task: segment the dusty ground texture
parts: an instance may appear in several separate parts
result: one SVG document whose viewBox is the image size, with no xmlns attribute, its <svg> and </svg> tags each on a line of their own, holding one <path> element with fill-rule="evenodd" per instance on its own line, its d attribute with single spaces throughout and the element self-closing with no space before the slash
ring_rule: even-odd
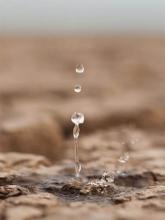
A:
<svg viewBox="0 0 165 220">
<path fill-rule="evenodd" d="M 165 97 L 164 93 L 165 77 L 165 38 L 138 38 L 104 37 L 100 38 L 46 37 L 10 37 L 2 36 L 0 40 L 0 149 L 0 219 L 4 220 L 59 219 L 105 219 L 123 220 L 148 218 L 161 220 L 165 218 Z M 74 167 L 73 158 L 72 125 L 70 121 L 70 115 L 75 111 L 82 111 L 85 115 L 85 124 L 81 127 L 80 158 L 83 165 L 82 174 L 86 182 L 80 183 L 73 180 Z M 93 187 L 89 189 L 88 182 L 100 179 L 104 170 L 114 171 L 117 160 L 123 152 L 129 152 L 131 157 L 129 162 L 121 169 L 126 175 L 116 175 L 114 183 L 105 186 Z M 86 68 L 85 75 L 77 77 L 74 70 L 76 63 L 83 63 Z M 77 83 L 82 83 L 83 91 L 80 95 L 74 94 L 73 87 Z"/>
</svg>

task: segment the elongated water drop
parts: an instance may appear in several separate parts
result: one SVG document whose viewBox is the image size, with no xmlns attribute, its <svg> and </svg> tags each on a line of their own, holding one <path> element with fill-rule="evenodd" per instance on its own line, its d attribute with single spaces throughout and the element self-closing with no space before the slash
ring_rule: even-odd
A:
<svg viewBox="0 0 165 220">
<path fill-rule="evenodd" d="M 80 177 L 81 167 L 82 169 L 80 162 L 78 161 L 79 162 L 75 162 L 75 169 L 76 177 Z"/>
<path fill-rule="evenodd" d="M 82 113 L 74 112 L 72 116 L 71 117 L 71 121 L 73 122 L 74 126 L 73 131 L 74 143 L 74 147 L 75 151 L 74 149 L 75 163 L 75 173 L 76 177 L 79 177 L 80 176 L 81 168 L 81 164 L 79 160 L 79 155 L 78 151 L 79 149 L 79 145 L 78 140 L 80 131 L 79 124 L 85 123 L 84 122 L 84 115 Z"/>
<path fill-rule="evenodd" d="M 73 130 L 74 144 L 74 149 L 75 165 L 75 176 L 78 177 L 80 176 L 81 168 L 81 164 L 79 158 L 79 151 L 78 153 L 79 147 L 78 139 L 79 135 L 79 125 L 75 125 Z"/>
<path fill-rule="evenodd" d="M 79 125 L 75 125 L 73 129 L 73 135 L 74 139 L 78 139 L 80 131 Z"/>
<path fill-rule="evenodd" d="M 76 67 L 75 72 L 76 70 L 76 73 L 80 74 L 84 73 L 84 69 L 85 71 L 83 64 L 78 64 Z"/>
<path fill-rule="evenodd" d="M 84 122 L 84 115 L 82 113 L 74 112 L 71 118 L 71 121 L 76 125 L 83 124 Z"/>
<path fill-rule="evenodd" d="M 82 88 L 80 84 L 79 86 L 78 84 L 74 86 L 74 90 L 76 93 L 80 93 Z"/>
</svg>

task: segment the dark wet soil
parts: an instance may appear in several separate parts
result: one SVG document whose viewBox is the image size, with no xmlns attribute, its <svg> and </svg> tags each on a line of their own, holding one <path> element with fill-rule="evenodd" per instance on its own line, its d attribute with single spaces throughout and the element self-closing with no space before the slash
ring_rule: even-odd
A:
<svg viewBox="0 0 165 220">
<path fill-rule="evenodd" d="M 64 202 L 75 202 L 80 201 L 84 202 L 105 203 L 116 204 L 131 200 L 135 193 L 138 193 L 151 186 L 158 185 L 164 183 L 163 179 L 161 180 L 159 175 L 151 172 L 137 173 L 128 173 L 124 172 L 119 175 L 116 175 L 113 183 L 106 182 L 100 183 L 101 176 L 96 175 L 84 176 L 78 179 L 73 176 L 68 175 L 62 176 L 61 175 L 51 176 L 32 175 L 28 176 L 10 176 L 6 178 L 0 178 L 0 199 L 5 199 L 13 195 L 17 196 L 23 194 L 34 193 L 39 192 L 47 192 L 52 194 L 56 196 Z"/>
</svg>

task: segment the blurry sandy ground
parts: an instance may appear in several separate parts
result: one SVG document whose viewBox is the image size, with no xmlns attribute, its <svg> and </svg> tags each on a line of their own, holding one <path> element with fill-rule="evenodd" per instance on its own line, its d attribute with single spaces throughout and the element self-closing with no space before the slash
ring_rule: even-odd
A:
<svg viewBox="0 0 165 220">
<path fill-rule="evenodd" d="M 152 130 L 160 129 L 164 133 L 165 121 L 165 97 L 164 93 L 165 77 L 165 39 L 161 38 L 97 37 L 90 38 L 56 37 L 10 37 L 0 36 L 0 117 L 1 121 L 0 148 L 1 151 L 14 151 L 41 154 L 57 159 L 66 155 L 60 153 L 62 146 L 65 152 L 68 147 L 68 140 L 72 133 L 72 125 L 70 121 L 71 114 L 75 111 L 84 112 L 86 120 L 81 132 L 81 137 L 94 133 L 99 130 L 106 130 L 119 126 L 132 126 Z M 75 66 L 79 63 L 83 63 L 85 67 L 85 73 L 81 76 L 75 75 Z M 76 83 L 80 83 L 83 89 L 81 94 L 75 94 L 72 89 Z"/>
</svg>

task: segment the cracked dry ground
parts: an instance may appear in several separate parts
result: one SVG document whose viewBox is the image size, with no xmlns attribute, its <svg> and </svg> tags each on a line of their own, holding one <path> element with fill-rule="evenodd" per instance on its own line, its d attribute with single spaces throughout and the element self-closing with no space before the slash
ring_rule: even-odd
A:
<svg viewBox="0 0 165 220">
<path fill-rule="evenodd" d="M 165 218 L 165 97 L 164 93 L 165 77 L 165 38 L 76 38 L 30 37 L 0 37 L 0 152 L 0 219 L 6 220 L 57 219 L 92 219 L 137 220 L 147 217 L 160 220 Z M 125 165 L 126 176 L 116 176 L 114 184 L 106 187 L 92 188 L 88 191 L 84 190 L 84 184 L 70 183 L 74 170 L 73 158 L 72 127 L 70 116 L 73 112 L 79 110 L 84 113 L 86 118 L 86 123 L 81 127 L 80 156 L 83 166 L 83 174 L 88 180 L 100 178 L 104 169 L 113 170 L 118 157 L 125 151 L 129 151 L 131 156 L 130 161 Z M 75 64 L 82 62 L 86 67 L 86 72 L 81 79 L 76 77 L 73 71 Z M 78 80 L 83 86 L 83 92 L 78 96 L 73 91 L 73 86 Z"/>
</svg>

